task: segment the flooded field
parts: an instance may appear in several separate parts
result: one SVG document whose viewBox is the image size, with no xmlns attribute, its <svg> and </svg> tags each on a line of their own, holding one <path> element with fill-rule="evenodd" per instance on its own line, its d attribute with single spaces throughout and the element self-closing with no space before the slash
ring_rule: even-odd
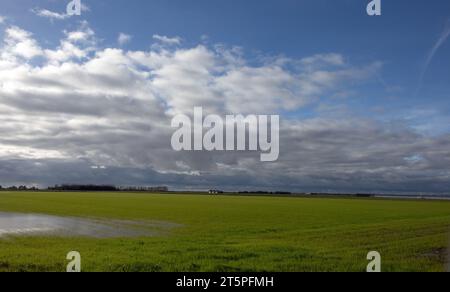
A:
<svg viewBox="0 0 450 292">
<path fill-rule="evenodd" d="M 51 216 L 47 215 L 11 213 L 0 212 L 0 237 L 11 236 L 55 235 L 59 236 L 78 237 L 109 238 L 131 237 L 152 236 L 160 235 L 172 228 L 178 225 L 166 222 L 156 222 L 109 220 L 89 219 Z"/>
</svg>

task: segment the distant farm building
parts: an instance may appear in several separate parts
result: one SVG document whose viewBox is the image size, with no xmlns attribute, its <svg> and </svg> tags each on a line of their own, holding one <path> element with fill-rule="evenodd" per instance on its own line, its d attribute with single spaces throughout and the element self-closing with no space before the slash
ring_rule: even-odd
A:
<svg viewBox="0 0 450 292">
<path fill-rule="evenodd" d="M 218 190 L 211 190 L 210 189 L 209 194 L 215 194 L 215 195 L 219 194 L 223 194 L 225 192 Z"/>
</svg>

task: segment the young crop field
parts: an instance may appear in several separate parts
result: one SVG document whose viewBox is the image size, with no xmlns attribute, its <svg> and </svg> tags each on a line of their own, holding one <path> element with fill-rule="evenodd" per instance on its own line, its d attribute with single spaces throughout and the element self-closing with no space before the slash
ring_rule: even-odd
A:
<svg viewBox="0 0 450 292">
<path fill-rule="evenodd" d="M 82 259 L 82 271 L 231 271 L 365 271 L 368 263 L 367 254 L 371 251 L 378 251 L 382 259 L 382 271 L 447 271 L 448 255 L 450 223 L 450 202 L 376 199 L 255 197 L 128 193 L 86 193 L 0 192 L 0 214 L 33 214 L 75 219 L 65 233 L 0 233 L 0 271 L 65 271 L 67 263 L 66 256 L 69 251 L 79 251 Z M 83 231 L 93 226 L 91 222 L 98 222 L 118 230 L 141 228 L 142 233 L 120 232 L 102 236 Z"/>
</svg>

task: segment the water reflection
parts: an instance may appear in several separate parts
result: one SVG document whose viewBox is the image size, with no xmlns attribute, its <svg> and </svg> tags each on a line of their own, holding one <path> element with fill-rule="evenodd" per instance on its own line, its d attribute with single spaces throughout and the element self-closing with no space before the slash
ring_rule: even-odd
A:
<svg viewBox="0 0 450 292">
<path fill-rule="evenodd" d="M 152 236 L 160 234 L 177 225 L 174 224 L 161 222 L 143 222 L 110 220 L 96 220 L 76 218 L 70 218 L 44 215 L 30 214 L 8 213 L 0 212 L 0 237 L 10 236 L 33 235 L 53 235 L 77 237 L 75 236 L 101 238 L 129 237 Z"/>
</svg>

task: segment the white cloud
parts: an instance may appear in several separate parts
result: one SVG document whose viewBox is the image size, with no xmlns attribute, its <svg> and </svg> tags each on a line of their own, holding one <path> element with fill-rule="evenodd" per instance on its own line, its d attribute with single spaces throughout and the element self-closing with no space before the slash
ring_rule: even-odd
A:
<svg viewBox="0 0 450 292">
<path fill-rule="evenodd" d="M 40 9 L 36 8 L 31 10 L 34 14 L 40 17 L 47 18 L 51 20 L 63 20 L 71 17 L 70 15 L 66 14 L 59 13 L 55 12 L 45 9 Z"/>
<path fill-rule="evenodd" d="M 5 17 L 0 15 L 0 24 L 1 24 L 5 23 L 6 19 Z"/>
<path fill-rule="evenodd" d="M 320 62 L 326 63 L 334 65 L 344 65 L 345 62 L 343 56 L 339 54 L 333 53 L 329 53 L 331 54 L 317 54 L 313 56 L 304 58 L 300 61 L 303 63 L 307 65 L 309 65 Z"/>
<path fill-rule="evenodd" d="M 91 11 L 90 7 L 83 2 L 81 4 L 81 11 L 84 12 L 89 12 Z"/>
<path fill-rule="evenodd" d="M 331 54 L 319 54 L 301 59 L 300 61 L 300 65 L 310 69 L 315 69 L 319 67 L 336 66 L 343 66 L 345 65 L 345 61 L 342 55 L 333 53 L 329 53 Z"/>
<path fill-rule="evenodd" d="M 122 46 L 130 42 L 132 38 L 132 36 L 124 33 L 120 33 L 118 37 L 117 41 L 120 46 Z"/>
<path fill-rule="evenodd" d="M 60 46 L 54 50 L 50 49 L 45 49 L 45 55 L 49 63 L 56 63 L 69 61 L 74 59 L 79 60 L 86 58 L 88 55 L 96 50 L 96 46 L 97 40 L 94 31 L 89 27 L 87 23 L 82 23 L 78 29 L 74 31 L 64 31 L 66 38 L 60 41 Z"/>
<path fill-rule="evenodd" d="M 166 36 L 157 35 L 153 35 L 153 39 L 158 41 L 162 43 L 162 44 L 169 45 L 180 45 L 181 43 L 181 38 L 177 37 L 170 38 Z"/>
<path fill-rule="evenodd" d="M 32 9 L 31 8 L 31 12 L 37 16 L 41 17 L 46 18 L 52 21 L 55 20 L 64 20 L 69 18 L 73 16 L 66 13 L 67 12 L 61 13 L 57 12 L 46 9 L 36 8 Z M 86 5 L 83 2 L 81 6 L 81 11 L 84 12 L 89 12 L 90 8 Z"/>
<path fill-rule="evenodd" d="M 43 54 L 42 50 L 36 41 L 32 38 L 32 34 L 16 26 L 13 26 L 6 29 L 5 34 L 5 48 L 3 49 L 2 56 L 4 59 L 12 61 L 16 57 L 21 57 L 29 60 L 34 58 Z"/>
<path fill-rule="evenodd" d="M 85 21 L 84 20 L 78 30 L 72 31 L 64 31 L 65 34 L 68 41 L 79 43 L 89 43 L 87 42 L 93 43 L 94 39 L 95 33 L 89 26 L 88 22 Z"/>
</svg>

